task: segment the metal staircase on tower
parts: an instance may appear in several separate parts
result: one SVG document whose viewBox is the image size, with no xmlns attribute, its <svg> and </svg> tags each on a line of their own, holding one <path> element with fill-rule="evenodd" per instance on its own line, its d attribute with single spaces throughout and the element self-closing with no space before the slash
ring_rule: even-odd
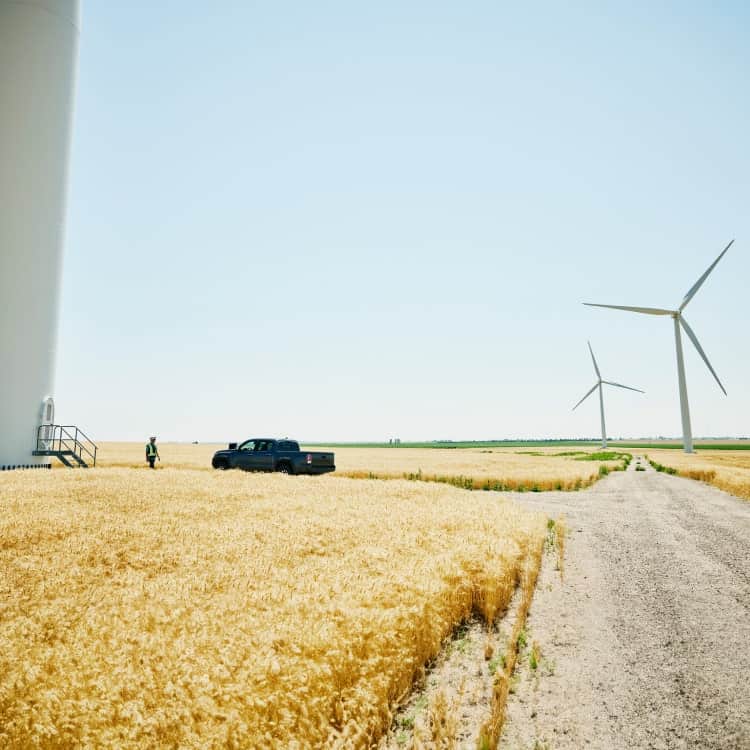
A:
<svg viewBox="0 0 750 750">
<path fill-rule="evenodd" d="M 37 448 L 33 452 L 33 456 L 44 456 L 57 457 L 67 468 L 88 468 L 96 465 L 96 458 L 98 446 L 76 426 L 68 426 L 48 424 L 39 427 L 37 431 Z"/>
</svg>

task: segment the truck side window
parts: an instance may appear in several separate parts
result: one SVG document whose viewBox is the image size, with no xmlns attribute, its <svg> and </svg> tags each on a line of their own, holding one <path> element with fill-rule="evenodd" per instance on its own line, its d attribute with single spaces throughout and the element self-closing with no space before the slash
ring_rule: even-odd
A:
<svg viewBox="0 0 750 750">
<path fill-rule="evenodd" d="M 251 451 L 255 450 L 255 441 L 250 440 L 242 444 L 239 448 L 239 450 L 244 451 Z"/>
</svg>

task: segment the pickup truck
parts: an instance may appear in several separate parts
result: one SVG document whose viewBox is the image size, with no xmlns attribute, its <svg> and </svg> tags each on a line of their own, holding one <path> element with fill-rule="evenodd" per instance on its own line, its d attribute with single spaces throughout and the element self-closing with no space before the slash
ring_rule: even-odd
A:
<svg viewBox="0 0 750 750">
<path fill-rule="evenodd" d="M 322 452 L 301 452 L 297 442 L 288 439 L 280 440 L 264 438 L 252 438 L 240 444 L 230 442 L 227 449 L 216 451 L 212 459 L 213 468 L 223 470 L 237 468 L 249 471 L 279 472 L 289 474 L 319 474 L 335 471 L 334 454 Z"/>
</svg>

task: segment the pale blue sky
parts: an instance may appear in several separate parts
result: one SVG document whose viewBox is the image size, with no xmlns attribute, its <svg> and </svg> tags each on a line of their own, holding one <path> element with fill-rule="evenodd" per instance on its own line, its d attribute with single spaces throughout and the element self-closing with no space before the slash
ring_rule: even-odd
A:
<svg viewBox="0 0 750 750">
<path fill-rule="evenodd" d="M 581 301 L 673 307 L 732 237 L 738 240 L 685 312 L 730 394 L 726 399 L 688 343 L 686 361 L 694 434 L 750 434 L 747 288 L 750 275 L 750 145 L 750 12 L 744 3 L 505 4 L 493 2 L 161 2 L 97 3 L 84 1 L 56 394 L 59 416 L 101 439 L 231 439 L 253 434 L 288 435 L 304 440 L 407 439 L 589 436 L 599 431 L 595 399 L 569 411 L 595 380 L 585 343 L 590 337 L 605 377 L 647 390 L 646 396 L 616 390 L 606 394 L 610 435 L 678 435 L 680 426 L 671 321 L 582 307 Z"/>
</svg>

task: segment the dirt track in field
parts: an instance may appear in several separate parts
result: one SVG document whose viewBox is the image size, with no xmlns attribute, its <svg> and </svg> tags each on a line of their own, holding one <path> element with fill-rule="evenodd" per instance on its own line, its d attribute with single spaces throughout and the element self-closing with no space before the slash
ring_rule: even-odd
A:
<svg viewBox="0 0 750 750">
<path fill-rule="evenodd" d="M 652 749 L 750 750 L 750 504 L 702 483 L 656 473 L 641 459 L 645 471 L 636 472 L 636 459 L 627 471 L 610 475 L 586 492 L 517 495 L 520 502 L 556 517 L 564 514 L 568 525 L 564 582 L 548 563 L 543 570 L 528 620 L 529 641 L 538 643 L 542 657 L 535 671 L 530 668 L 528 658 L 519 659 L 515 688 L 509 700 L 506 724 L 500 747 L 512 750 Z"/>
</svg>

